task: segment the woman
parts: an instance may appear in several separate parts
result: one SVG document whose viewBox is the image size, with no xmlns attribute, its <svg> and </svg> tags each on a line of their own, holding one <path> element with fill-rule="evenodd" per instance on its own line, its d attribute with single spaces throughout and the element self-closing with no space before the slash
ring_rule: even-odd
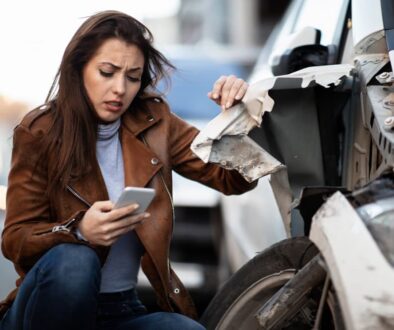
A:
<svg viewBox="0 0 394 330">
<path fill-rule="evenodd" d="M 172 231 L 171 170 L 227 193 L 241 193 L 252 188 L 238 173 L 226 170 L 211 164 L 205 164 L 191 153 L 189 146 L 198 132 L 173 114 L 161 98 L 151 93 L 159 79 L 167 76 L 166 68 L 173 67 L 152 45 L 152 35 L 146 27 L 128 15 L 119 12 L 107 11 L 95 15 L 86 20 L 72 38 L 65 51 L 58 74 L 45 105 L 28 113 L 14 131 L 14 144 L 7 196 L 7 212 L 2 239 L 2 252 L 13 262 L 20 277 L 14 290 L 1 305 L 3 313 L 7 311 L 0 324 L 1 329 L 203 329 L 193 318 L 197 318 L 194 306 L 187 292 L 169 264 L 169 245 Z M 242 98 L 247 88 L 246 82 L 231 76 L 218 79 L 209 96 L 225 109 Z M 155 189 L 156 195 L 147 212 L 136 214 L 137 204 L 114 210 L 113 204 L 125 186 L 150 187 Z M 164 312 L 148 314 L 136 295 L 135 288 L 140 264 L 155 290 L 158 302 Z"/>
</svg>

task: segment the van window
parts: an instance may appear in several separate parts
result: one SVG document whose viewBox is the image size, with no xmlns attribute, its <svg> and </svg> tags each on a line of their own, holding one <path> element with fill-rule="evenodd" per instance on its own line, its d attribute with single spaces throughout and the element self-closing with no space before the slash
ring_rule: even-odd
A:
<svg viewBox="0 0 394 330">
<path fill-rule="evenodd" d="M 315 0 L 305 0 L 294 26 L 294 32 L 298 31 L 307 26 L 313 27 L 321 31 L 321 45 L 338 44 L 339 40 L 336 40 L 337 28 L 343 29 L 343 16 L 347 8 L 348 0 L 331 0 L 327 1 Z"/>
</svg>

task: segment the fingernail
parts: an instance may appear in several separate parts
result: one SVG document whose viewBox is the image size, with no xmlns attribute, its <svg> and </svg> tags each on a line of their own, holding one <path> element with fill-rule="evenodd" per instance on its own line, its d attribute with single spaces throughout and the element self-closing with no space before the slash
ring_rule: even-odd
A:
<svg viewBox="0 0 394 330">
<path fill-rule="evenodd" d="M 136 209 L 140 206 L 136 203 L 132 205 L 134 209 Z"/>
<path fill-rule="evenodd" d="M 216 93 L 214 93 L 213 96 L 214 99 L 218 98 L 218 94 Z"/>
<path fill-rule="evenodd" d="M 226 108 L 230 108 L 231 107 L 231 103 L 229 101 L 226 105 Z"/>
<path fill-rule="evenodd" d="M 146 218 L 150 217 L 150 213 L 145 213 L 144 216 L 144 218 Z"/>
<path fill-rule="evenodd" d="M 241 98 L 242 97 L 238 95 L 236 96 L 235 97 L 236 100 L 240 100 Z"/>
<path fill-rule="evenodd" d="M 221 106 L 222 110 L 226 110 L 226 109 L 225 105 L 223 105 Z"/>
</svg>

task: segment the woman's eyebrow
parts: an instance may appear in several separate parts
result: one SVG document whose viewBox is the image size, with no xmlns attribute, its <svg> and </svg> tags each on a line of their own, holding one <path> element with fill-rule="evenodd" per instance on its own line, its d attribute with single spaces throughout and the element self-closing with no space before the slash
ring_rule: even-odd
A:
<svg viewBox="0 0 394 330">
<path fill-rule="evenodd" d="M 112 68 L 116 70 L 120 70 L 122 68 L 110 62 L 101 62 L 101 64 L 108 65 L 112 67 Z M 131 68 L 127 71 L 130 72 L 134 72 L 142 70 L 142 68 L 140 67 L 134 67 L 136 68 Z"/>
</svg>

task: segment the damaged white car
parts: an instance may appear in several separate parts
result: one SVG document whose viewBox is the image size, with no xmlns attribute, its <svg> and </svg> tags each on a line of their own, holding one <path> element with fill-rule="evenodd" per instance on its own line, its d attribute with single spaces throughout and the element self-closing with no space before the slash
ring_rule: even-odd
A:
<svg viewBox="0 0 394 330">
<path fill-rule="evenodd" d="M 290 237 L 297 223 L 303 223 L 304 237 L 287 238 L 265 249 L 236 272 L 213 299 L 202 317 L 202 323 L 211 329 L 394 329 L 394 172 L 394 3 L 389 0 L 347 0 L 325 1 L 302 0 L 293 2 L 281 28 L 276 36 L 282 37 L 281 32 L 292 32 L 280 52 L 272 52 L 271 68 L 276 77 L 264 76 L 252 84 L 242 104 L 218 116 L 194 141 L 192 150 L 204 160 L 238 170 L 248 181 L 269 174 L 273 193 L 285 229 L 283 235 Z M 266 197 L 257 188 L 244 199 L 241 207 L 262 211 L 258 213 L 238 212 L 239 222 L 248 216 L 258 222 L 266 210 L 252 206 Z M 252 241 L 264 240 L 266 232 L 262 231 L 250 236 Z"/>
</svg>

